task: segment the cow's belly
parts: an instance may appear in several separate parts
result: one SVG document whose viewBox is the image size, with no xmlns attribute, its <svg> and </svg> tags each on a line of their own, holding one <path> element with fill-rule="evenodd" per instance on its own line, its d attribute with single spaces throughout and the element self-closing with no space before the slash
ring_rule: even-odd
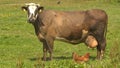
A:
<svg viewBox="0 0 120 68">
<path fill-rule="evenodd" d="M 66 42 L 73 44 L 85 43 L 87 46 L 93 48 L 97 46 L 98 44 L 97 40 L 95 39 L 96 38 L 91 35 L 86 36 L 88 37 L 81 39 L 83 38 L 74 39 L 70 40 L 65 38 L 57 37 L 55 38 L 58 40 Z"/>
<path fill-rule="evenodd" d="M 84 42 L 88 34 L 88 31 L 84 30 L 83 30 L 78 33 L 73 32 L 73 34 L 68 34 L 68 37 L 67 35 L 65 36 L 59 36 L 59 35 L 55 38 L 58 40 L 70 43 L 74 44 L 78 44 L 79 43 Z"/>
<path fill-rule="evenodd" d="M 56 41 L 57 40 L 69 43 L 73 44 L 77 44 L 82 42 L 84 41 L 79 38 L 77 39 L 69 39 L 60 37 L 56 37 Z"/>
</svg>

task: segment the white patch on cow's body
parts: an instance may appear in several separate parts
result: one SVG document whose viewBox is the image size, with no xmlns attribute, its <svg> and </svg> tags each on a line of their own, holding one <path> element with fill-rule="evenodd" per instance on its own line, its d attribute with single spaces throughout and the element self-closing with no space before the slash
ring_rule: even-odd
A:
<svg viewBox="0 0 120 68">
<path fill-rule="evenodd" d="M 59 40 L 65 41 L 66 39 L 61 37 L 57 37 L 54 39 Z"/>
<path fill-rule="evenodd" d="M 82 30 L 83 35 L 88 33 L 88 30 Z"/>
<path fill-rule="evenodd" d="M 88 32 L 88 30 L 84 30 L 83 28 L 82 32 L 82 36 L 81 39 L 85 38 L 87 36 Z"/>
</svg>

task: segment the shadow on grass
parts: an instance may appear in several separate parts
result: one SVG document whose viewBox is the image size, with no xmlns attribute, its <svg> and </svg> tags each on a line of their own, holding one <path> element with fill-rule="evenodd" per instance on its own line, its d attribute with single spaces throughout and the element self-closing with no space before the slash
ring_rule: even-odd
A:
<svg viewBox="0 0 120 68">
<path fill-rule="evenodd" d="M 64 56 L 56 56 L 58 57 L 53 57 L 53 60 L 67 60 L 72 59 L 72 56 L 66 56 L 68 57 Z M 42 58 L 38 57 L 40 58 L 37 57 L 35 58 L 27 58 L 31 61 L 42 60 L 44 59 Z M 90 56 L 90 60 L 96 60 L 96 57 L 94 56 Z M 46 61 L 50 61 L 50 58 L 47 57 Z"/>
<path fill-rule="evenodd" d="M 40 59 L 39 58 L 27 58 L 31 61 L 35 61 Z"/>
<path fill-rule="evenodd" d="M 27 58 L 31 61 L 34 61 L 39 60 L 44 61 L 43 58 Z M 46 61 L 50 61 L 50 58 L 46 58 Z"/>
<path fill-rule="evenodd" d="M 71 57 L 61 56 L 59 57 L 53 57 L 53 59 L 58 60 L 71 59 L 73 58 L 70 56 Z M 42 60 L 44 59 L 42 58 L 27 58 L 31 61 Z M 46 61 L 50 61 L 51 60 L 47 57 Z"/>
<path fill-rule="evenodd" d="M 53 57 L 53 59 L 61 60 L 62 58 L 62 60 L 65 59 L 72 59 L 72 56 L 67 57 L 65 56 L 61 56 L 59 57 Z"/>
<path fill-rule="evenodd" d="M 94 56 L 90 56 L 91 61 L 92 60 L 96 60 L 96 57 Z"/>
</svg>

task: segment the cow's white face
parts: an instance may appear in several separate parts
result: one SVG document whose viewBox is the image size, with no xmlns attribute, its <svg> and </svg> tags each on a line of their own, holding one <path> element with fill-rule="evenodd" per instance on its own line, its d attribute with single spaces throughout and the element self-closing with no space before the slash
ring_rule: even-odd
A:
<svg viewBox="0 0 120 68">
<path fill-rule="evenodd" d="M 26 10 L 28 14 L 28 22 L 33 23 L 35 22 L 38 16 L 39 10 L 41 10 L 42 9 L 43 11 L 43 7 L 42 7 L 38 4 L 32 3 L 31 3 L 27 4 L 27 5 L 22 7 L 22 9 Z"/>
<path fill-rule="evenodd" d="M 36 19 L 38 14 L 36 10 L 37 10 L 37 6 L 33 5 L 29 6 L 28 7 L 28 17 L 31 21 L 31 19 L 35 20 Z"/>
</svg>

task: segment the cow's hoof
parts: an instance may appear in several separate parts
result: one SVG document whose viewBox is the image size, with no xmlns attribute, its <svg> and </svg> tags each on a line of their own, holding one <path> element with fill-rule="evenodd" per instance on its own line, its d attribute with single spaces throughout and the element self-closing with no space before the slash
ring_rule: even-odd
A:
<svg viewBox="0 0 120 68">
<path fill-rule="evenodd" d="M 41 59 L 44 61 L 46 61 L 46 58 L 42 57 Z"/>
<path fill-rule="evenodd" d="M 98 60 L 102 60 L 102 58 L 98 57 L 95 58 Z"/>
<path fill-rule="evenodd" d="M 49 58 L 49 60 L 52 60 L 54 58 Z"/>
</svg>

